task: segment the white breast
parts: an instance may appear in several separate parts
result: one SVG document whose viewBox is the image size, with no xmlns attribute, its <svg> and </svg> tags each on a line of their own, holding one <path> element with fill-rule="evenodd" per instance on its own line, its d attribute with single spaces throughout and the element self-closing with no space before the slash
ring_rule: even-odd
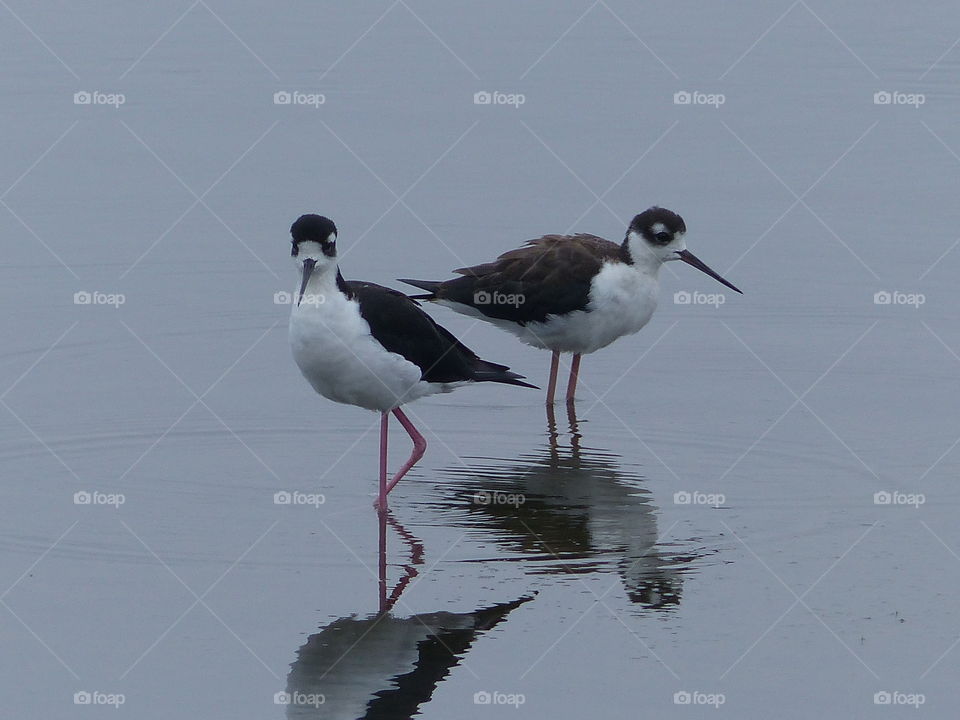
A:
<svg viewBox="0 0 960 720">
<path fill-rule="evenodd" d="M 421 381 L 421 369 L 398 354 L 389 352 L 372 337 L 369 326 L 360 314 L 358 302 L 347 299 L 338 289 L 323 293 L 324 302 L 294 306 L 290 317 L 289 335 L 293 356 L 303 375 L 318 393 L 331 400 L 377 411 L 385 411 L 423 396 L 445 391 L 453 387 Z"/>
<path fill-rule="evenodd" d="M 589 296 L 588 311 L 576 311 L 560 316 L 550 315 L 544 323 L 535 322 L 522 326 L 512 322 L 485 319 L 514 334 L 522 341 L 535 347 L 563 352 L 590 353 L 607 346 L 619 337 L 637 332 L 648 323 L 657 306 L 658 282 L 656 277 L 639 271 L 635 266 L 618 263 L 606 263 L 592 281 Z"/>
</svg>

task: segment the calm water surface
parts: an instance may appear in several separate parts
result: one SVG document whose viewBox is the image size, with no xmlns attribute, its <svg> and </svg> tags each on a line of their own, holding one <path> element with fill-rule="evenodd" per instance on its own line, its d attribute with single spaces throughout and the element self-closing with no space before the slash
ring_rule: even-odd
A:
<svg viewBox="0 0 960 720">
<path fill-rule="evenodd" d="M 912 717 L 952 717 L 958 699 L 960 402 L 960 328 L 957 324 L 960 12 L 946 1 L 907 8 L 855 4 L 498 3 L 466 7 L 428 1 L 263 6 L 253 2 L 72 7 L 13 1 L 0 28 L 2 121 L 0 315 L 0 609 L 4 716 L 171 718 L 357 718 Z M 288 356 L 285 295 L 295 283 L 286 229 L 301 212 L 320 211 L 338 221 L 344 275 L 392 285 L 395 277 L 440 278 L 546 232 L 584 231 L 619 239 L 630 217 L 656 202 L 684 215 L 690 248 L 747 293 L 737 297 L 686 266 L 663 271 L 660 307 L 647 329 L 585 359 L 577 408 L 545 414 L 540 391 L 475 386 L 409 408 L 430 443 L 425 460 L 396 490 L 382 524 L 371 506 L 376 484 L 377 417 L 315 397 Z M 549 357 L 491 328 L 433 307 L 433 315 L 479 353 L 545 384 Z M 474 104 L 476 92 L 523 94 L 523 104 Z M 394 434 L 390 464 L 403 462 L 407 440 Z"/>
</svg>

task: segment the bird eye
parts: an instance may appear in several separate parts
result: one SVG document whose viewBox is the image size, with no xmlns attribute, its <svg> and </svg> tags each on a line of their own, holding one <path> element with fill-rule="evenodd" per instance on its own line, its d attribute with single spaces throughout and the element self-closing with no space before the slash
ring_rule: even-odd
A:
<svg viewBox="0 0 960 720">
<path fill-rule="evenodd" d="M 667 232 L 660 232 L 656 233 L 655 237 L 657 241 L 664 244 L 668 243 L 671 239 L 671 234 Z"/>
<path fill-rule="evenodd" d="M 291 256 L 293 257 L 297 257 L 298 255 L 298 245 L 296 241 L 292 241 L 292 247 Z"/>
</svg>

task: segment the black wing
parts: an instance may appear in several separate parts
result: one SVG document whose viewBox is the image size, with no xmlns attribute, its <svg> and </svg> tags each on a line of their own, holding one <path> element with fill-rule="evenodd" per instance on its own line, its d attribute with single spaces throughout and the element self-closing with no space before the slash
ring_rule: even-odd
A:
<svg viewBox="0 0 960 720">
<path fill-rule="evenodd" d="M 489 317 L 513 321 L 521 325 L 531 321 L 544 322 L 548 315 L 562 315 L 577 310 L 585 310 L 588 304 L 591 282 L 606 260 L 627 261 L 620 246 L 595 236 L 587 235 L 560 236 L 549 235 L 529 242 L 526 246 L 505 253 L 492 262 L 456 270 L 462 277 L 438 283 L 426 281 L 402 280 L 432 293 L 417 299 L 443 299 L 470 306 Z"/>
<path fill-rule="evenodd" d="M 425 313 L 415 302 L 402 293 L 376 284 L 359 281 L 343 281 L 340 288 L 359 303 L 361 315 L 370 327 L 372 336 L 387 350 L 398 354 L 419 367 L 423 381 L 445 383 L 469 380 L 498 382 L 529 387 L 536 387 L 520 381 L 523 376 L 510 372 L 507 366 L 484 361 Z"/>
</svg>

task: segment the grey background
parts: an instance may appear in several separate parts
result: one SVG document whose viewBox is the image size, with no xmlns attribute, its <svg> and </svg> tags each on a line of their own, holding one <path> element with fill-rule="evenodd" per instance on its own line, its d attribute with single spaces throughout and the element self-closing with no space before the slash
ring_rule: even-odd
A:
<svg viewBox="0 0 960 720">
<path fill-rule="evenodd" d="M 389 284 L 400 276 L 439 278 L 547 232 L 586 231 L 619 240 L 631 215 L 657 203 L 684 215 L 690 248 L 746 292 L 717 306 L 674 304 L 674 293 L 724 289 L 686 266 L 663 271 L 660 309 L 646 330 L 585 359 L 577 416 L 594 463 L 561 486 L 538 474 L 547 440 L 541 393 L 505 387 L 470 388 L 410 407 L 430 444 L 425 460 L 392 495 L 395 518 L 424 543 L 425 563 L 394 614 L 462 613 L 539 592 L 476 643 L 421 710 L 425 717 L 686 717 L 913 717 L 913 707 L 877 707 L 876 691 L 923 693 L 925 716 L 950 717 L 956 704 L 960 532 L 955 521 L 960 433 L 960 329 L 957 324 L 960 15 L 955 4 L 574 2 L 166 3 L 34 3 L 0 2 L 2 120 L 0 314 L 0 630 L 4 715 L 37 717 L 284 717 L 273 700 L 307 636 L 337 619 L 376 611 L 375 416 L 314 397 L 288 355 L 285 307 L 273 295 L 294 285 L 286 229 L 299 214 L 314 210 L 337 220 L 344 275 Z M 517 488 L 574 513 L 590 537 L 589 552 L 556 553 L 532 525 L 528 537 L 477 514 L 469 494 L 489 488 Z M 429 311 L 473 348 L 544 385 L 549 355 L 438 307 Z M 622 569 L 651 559 L 683 591 L 679 603 L 653 609 L 631 599 Z M 124 693 L 121 709 L 74 706 L 74 691 Z M 325 493 L 320 509 L 274 505 L 281 489 Z M 75 491 L 124 493 L 122 508 L 75 505 Z M 474 105 L 475 91 L 523 93 L 522 107 Z M 524 694 L 524 707 L 474 705 L 481 690 Z M 675 705 L 677 691 L 724 694 L 721 708 Z M 925 494 L 920 508 L 874 504 L 877 491 Z M 320 107 L 273 104 L 278 90 L 324 94 Z M 124 294 L 120 308 L 73 304 L 79 291 Z M 121 107 L 73 104 L 77 91 L 124 94 Z M 674 92 L 723 93 L 721 107 L 674 104 Z M 880 90 L 924 94 L 922 106 L 874 104 Z M 680 491 L 724 494 L 720 508 L 674 503 Z M 923 294 L 921 306 L 875 304 L 882 291 Z M 395 583 L 407 550 L 392 536 L 390 573 Z M 407 440 L 395 433 L 391 462 L 402 462 Z"/>
</svg>

